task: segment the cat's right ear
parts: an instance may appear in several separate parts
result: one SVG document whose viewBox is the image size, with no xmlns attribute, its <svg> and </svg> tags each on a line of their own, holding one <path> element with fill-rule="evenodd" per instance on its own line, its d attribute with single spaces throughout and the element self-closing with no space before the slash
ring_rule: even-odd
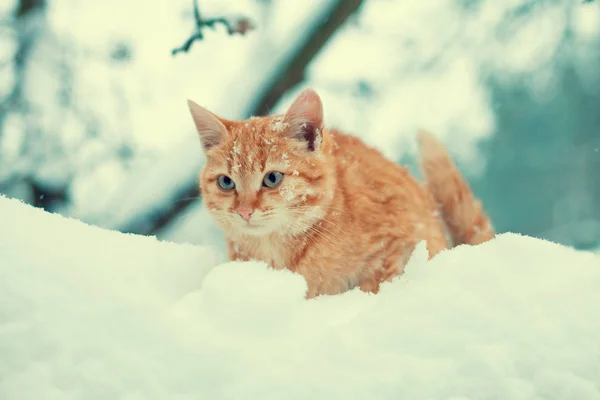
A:
<svg viewBox="0 0 600 400">
<path fill-rule="evenodd" d="M 322 139 L 321 135 L 323 128 L 323 106 L 320 98 L 315 90 L 309 88 L 303 90 L 296 98 L 285 115 L 284 119 L 288 126 L 287 132 L 292 138 L 306 142 L 309 151 L 316 151 Z"/>
<path fill-rule="evenodd" d="M 203 107 L 188 99 L 188 105 L 203 147 L 204 151 L 207 151 L 221 143 L 227 134 L 227 130 L 223 123 L 213 114 Z"/>
</svg>

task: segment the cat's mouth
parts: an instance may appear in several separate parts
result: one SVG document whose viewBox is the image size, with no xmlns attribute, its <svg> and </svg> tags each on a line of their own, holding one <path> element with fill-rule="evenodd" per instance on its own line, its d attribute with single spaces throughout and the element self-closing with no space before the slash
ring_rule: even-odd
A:
<svg viewBox="0 0 600 400">
<path fill-rule="evenodd" d="M 267 224 L 256 222 L 251 221 L 240 224 L 239 228 L 247 235 L 258 236 L 269 234 L 273 231 L 272 227 Z"/>
</svg>

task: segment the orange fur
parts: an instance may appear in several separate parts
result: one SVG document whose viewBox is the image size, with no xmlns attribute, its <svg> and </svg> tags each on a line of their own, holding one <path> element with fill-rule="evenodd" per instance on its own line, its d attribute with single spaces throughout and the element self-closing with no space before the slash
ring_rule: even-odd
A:
<svg viewBox="0 0 600 400">
<path fill-rule="evenodd" d="M 223 230 L 228 243 L 230 258 L 234 260 L 261 260 L 276 268 L 285 268 L 303 275 L 308 283 L 307 297 L 341 293 L 354 287 L 376 293 L 381 283 L 401 274 L 416 244 L 425 239 L 430 258 L 448 247 L 442 219 L 438 215 L 436 201 L 440 203 L 444 218 L 448 221 L 453 240 L 460 243 L 478 243 L 493 236 L 491 225 L 444 149 L 430 135 L 420 134 L 424 170 L 430 186 L 430 192 L 403 168 L 388 160 L 378 151 L 365 145 L 357 138 L 323 126 L 323 113 L 320 98 L 313 90 L 307 89 L 300 94 L 285 115 L 257 117 L 244 121 L 230 121 L 218 117 L 193 102 L 188 103 L 208 160 L 199 177 L 204 204 Z M 274 188 L 267 185 L 276 180 L 270 172 L 283 173 L 283 179 Z"/>
<path fill-rule="evenodd" d="M 443 219 L 449 231 L 454 246 L 465 244 L 475 245 L 492 239 L 495 234 L 488 216 L 484 213 L 480 201 L 475 198 L 468 184 L 456 167 L 443 145 L 430 134 L 421 130 L 418 135 L 418 142 L 421 155 L 421 167 L 427 183 L 428 188 L 441 209 Z"/>
</svg>

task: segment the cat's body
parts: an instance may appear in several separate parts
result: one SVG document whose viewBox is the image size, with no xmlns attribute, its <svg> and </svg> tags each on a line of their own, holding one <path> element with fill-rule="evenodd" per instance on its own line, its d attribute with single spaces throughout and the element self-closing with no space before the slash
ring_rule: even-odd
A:
<svg viewBox="0 0 600 400">
<path fill-rule="evenodd" d="M 333 294 L 343 292 L 355 286 L 372 287 L 384 276 L 399 273 L 416 243 L 427 239 L 430 252 L 434 254 L 447 247 L 443 228 L 434 203 L 423 187 L 402 168 L 384 158 L 379 152 L 367 147 L 355 137 L 344 135 L 338 132 L 325 130 L 323 148 L 326 159 L 326 171 L 331 187 L 324 190 L 324 194 L 318 205 L 320 218 L 311 229 L 298 235 L 279 232 L 267 236 L 247 237 L 242 236 L 230 239 L 231 258 L 264 260 L 276 268 L 286 268 L 301 273 L 309 283 L 309 296 L 321 293 Z"/>
<path fill-rule="evenodd" d="M 307 297 L 340 293 L 357 286 L 366 291 L 378 292 L 380 283 L 402 273 L 404 266 L 417 243 L 425 239 L 431 257 L 448 247 L 443 221 L 447 223 L 454 244 L 466 243 L 473 244 L 490 239 L 494 234 L 489 221 L 442 146 L 430 135 L 423 133 L 419 136 L 423 170 L 430 187 L 425 187 L 409 174 L 408 170 L 386 159 L 380 152 L 367 146 L 357 138 L 324 128 L 321 102 L 315 91 L 307 90 L 302 93 L 284 116 L 259 117 L 244 121 L 229 121 L 220 119 L 192 102 L 190 107 L 207 155 L 207 163 L 201 174 L 201 186 L 205 205 L 223 229 L 228 243 L 231 258 L 235 260 L 262 260 L 276 268 L 285 268 L 304 275 L 308 285 Z"/>
</svg>

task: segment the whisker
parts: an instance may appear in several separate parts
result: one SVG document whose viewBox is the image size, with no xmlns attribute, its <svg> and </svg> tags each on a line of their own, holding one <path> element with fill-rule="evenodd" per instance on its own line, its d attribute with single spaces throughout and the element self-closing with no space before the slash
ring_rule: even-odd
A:
<svg viewBox="0 0 600 400">
<path fill-rule="evenodd" d="M 319 242 L 316 238 L 311 235 L 304 235 L 303 237 L 310 241 L 311 244 L 317 246 L 322 249 L 324 249 L 324 244 Z M 311 232 L 318 236 L 322 237 L 323 235 L 316 231 L 311 230 L 311 227 L 306 226 L 300 223 L 294 224 L 298 227 L 303 227 L 307 229 L 306 233 L 307 232 Z M 327 238 L 323 238 L 323 240 L 328 243 L 331 248 L 332 246 L 331 242 L 327 242 Z M 286 242 L 288 243 L 292 241 L 292 240 L 291 236 Z M 293 227 L 291 223 L 290 225 L 288 226 Z"/>
<path fill-rule="evenodd" d="M 321 248 L 323 247 L 321 243 L 317 242 L 317 240 L 313 237 L 309 235 L 302 236 L 311 242 L 310 243 L 320 247 Z M 288 243 L 289 243 L 296 240 L 297 239 L 290 236 L 287 236 L 285 240 L 287 244 Z M 291 228 L 292 224 L 291 224 L 286 225 Z"/>
<path fill-rule="evenodd" d="M 334 247 L 339 244 L 344 243 L 339 241 L 340 237 L 333 232 L 328 230 L 321 226 L 314 225 L 310 225 L 301 220 L 295 219 L 294 222 L 295 226 L 303 228 L 308 232 L 312 233 L 323 239 L 329 246 Z"/>
<path fill-rule="evenodd" d="M 325 218 L 321 220 L 331 225 L 335 228 L 337 228 L 340 232 L 340 233 L 344 234 L 349 241 L 351 241 L 352 240 L 348 232 L 340 227 L 339 225 Z"/>
<path fill-rule="evenodd" d="M 332 221 L 326 218 L 323 218 L 319 221 L 327 223 L 331 225 L 339 231 L 339 233 L 343 234 L 346 238 L 344 242 L 345 243 L 351 242 L 351 238 L 349 234 L 345 231 L 338 225 Z M 330 235 L 339 239 L 341 239 L 337 233 L 338 232 L 334 232 L 321 224 L 322 225 L 317 225 L 321 230 L 325 231 L 330 234 Z M 299 218 L 295 218 L 296 220 L 301 221 Z M 311 207 L 307 207 L 307 209 L 311 209 Z M 302 211 L 302 209 L 299 210 Z"/>
<path fill-rule="evenodd" d="M 312 227 L 315 229 L 320 229 L 324 231 L 323 233 L 324 235 L 329 234 L 328 238 L 329 237 L 333 237 L 331 238 L 336 239 L 339 241 L 335 244 L 345 244 L 350 242 L 346 240 L 342 240 L 342 238 L 334 232 L 326 228 L 321 225 L 316 225 Z M 348 237 L 347 235 L 347 239 L 350 239 L 349 235 Z"/>
</svg>

